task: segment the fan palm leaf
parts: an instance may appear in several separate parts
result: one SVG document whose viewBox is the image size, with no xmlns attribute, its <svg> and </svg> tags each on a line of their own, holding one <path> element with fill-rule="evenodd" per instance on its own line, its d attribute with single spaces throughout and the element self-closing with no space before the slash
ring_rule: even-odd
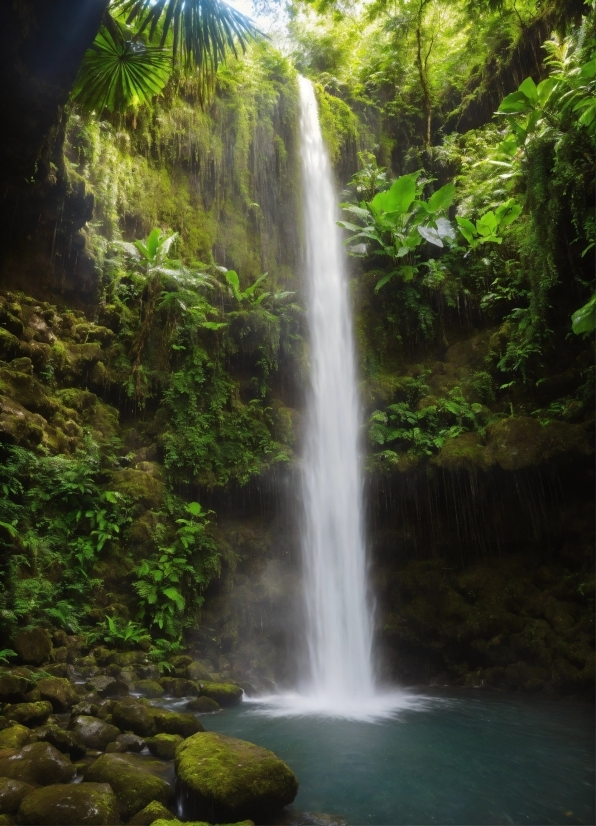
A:
<svg viewBox="0 0 596 826">
<path fill-rule="evenodd" d="M 106 110 L 111 112 L 124 110 L 148 103 L 164 89 L 170 75 L 172 62 L 167 50 L 159 47 L 149 47 L 139 43 L 128 41 L 103 27 L 98 34 L 92 46 L 85 55 L 73 92 L 73 100 L 86 110 L 100 113 Z"/>
<path fill-rule="evenodd" d="M 159 23 L 162 21 L 160 45 L 164 46 L 169 33 L 173 33 L 173 49 L 174 59 L 182 63 L 186 71 L 196 66 L 205 78 L 212 77 L 221 63 L 225 63 L 226 52 L 229 48 L 237 57 L 236 43 L 245 51 L 249 41 L 261 35 L 251 19 L 221 0 L 113 0 L 114 9 L 127 13 L 127 25 L 137 20 L 139 35 L 148 29 L 150 40 L 154 37 Z"/>
</svg>

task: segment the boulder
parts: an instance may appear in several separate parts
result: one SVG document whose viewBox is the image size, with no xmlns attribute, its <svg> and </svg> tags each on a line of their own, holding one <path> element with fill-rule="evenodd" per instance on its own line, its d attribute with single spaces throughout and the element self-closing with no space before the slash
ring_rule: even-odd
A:
<svg viewBox="0 0 596 826">
<path fill-rule="evenodd" d="M 15 724 L 7 728 L 0 731 L 0 749 L 19 749 L 28 743 L 31 736 L 31 732 L 30 729 L 19 724 Z"/>
<path fill-rule="evenodd" d="M 173 678 L 168 677 L 160 679 L 160 684 L 163 688 L 166 694 L 176 697 L 194 696 L 198 696 L 199 690 L 196 684 L 190 680 L 179 678 Z"/>
<path fill-rule="evenodd" d="M 36 665 L 40 665 L 49 660 L 52 650 L 52 640 L 48 630 L 40 627 L 19 631 L 14 638 L 13 646 L 19 657 L 25 663 Z"/>
<path fill-rule="evenodd" d="M 204 731 L 202 724 L 196 718 L 193 714 L 162 711 L 163 710 L 153 709 L 153 714 L 157 729 L 157 733 L 177 734 L 184 738 L 186 738 L 196 733 Z"/>
<path fill-rule="evenodd" d="M 25 746 L 19 750 L 3 751 L 0 755 L 0 777 L 6 777 L 37 785 L 43 786 L 58 783 L 68 783 L 74 778 L 76 771 L 70 760 L 49 743 L 39 742 Z"/>
<path fill-rule="evenodd" d="M 152 755 L 164 760 L 173 760 L 175 756 L 177 746 L 184 741 L 180 735 L 174 734 L 169 734 L 161 733 L 151 738 L 147 741 L 147 745 Z"/>
<path fill-rule="evenodd" d="M 208 697 L 216 701 L 220 706 L 227 707 L 236 705 L 241 702 L 243 693 L 241 688 L 232 683 L 223 683 L 207 682 L 205 681 L 200 683 L 200 695 Z"/>
<path fill-rule="evenodd" d="M 54 649 L 53 655 L 55 662 L 44 666 L 44 672 L 54 677 L 63 678 L 68 678 L 70 673 L 69 667 L 65 660 L 63 661 L 56 661 L 58 654 L 62 659 L 65 655 L 59 652 L 63 652 L 67 653 L 68 649 L 64 648 L 62 649 Z"/>
<path fill-rule="evenodd" d="M 133 755 L 111 754 L 104 754 L 97 759 L 86 772 L 84 782 L 109 783 L 118 799 L 121 816 L 127 820 L 154 800 L 166 805 L 172 800 L 173 791 L 168 783 L 152 774 L 143 767 L 142 759 Z"/>
<path fill-rule="evenodd" d="M 221 710 L 221 706 L 214 700 L 206 696 L 200 696 L 189 701 L 186 707 L 188 711 L 200 714 L 215 712 Z"/>
<path fill-rule="evenodd" d="M 0 814 L 13 814 L 17 812 L 23 798 L 34 790 L 34 786 L 30 784 L 14 779 L 0 777 Z"/>
<path fill-rule="evenodd" d="M 122 680 L 109 676 L 102 675 L 91 678 L 84 686 L 90 691 L 96 692 L 102 697 L 113 697 L 124 696 L 129 693 L 128 685 Z"/>
<path fill-rule="evenodd" d="M 95 717 L 81 715 L 72 719 L 69 727 L 78 739 L 86 748 L 104 751 L 108 743 L 115 741 L 121 732 L 119 728 Z"/>
<path fill-rule="evenodd" d="M 104 783 L 82 783 L 73 785 L 56 785 L 36 790 L 26 796 L 19 808 L 18 817 L 19 824 L 42 826 L 106 826 L 120 823 L 118 802 L 110 786 Z"/>
<path fill-rule="evenodd" d="M 125 733 L 120 735 L 115 742 L 123 746 L 123 751 L 136 752 L 141 752 L 145 747 L 146 743 L 144 739 L 132 733 Z"/>
<path fill-rule="evenodd" d="M 157 801 L 153 801 L 130 819 L 129 823 L 132 826 L 151 826 L 156 820 L 160 819 L 165 822 L 176 821 L 177 819 L 167 808 Z"/>
<path fill-rule="evenodd" d="M 98 704 L 92 703 L 88 701 L 83 701 L 77 703 L 71 710 L 71 714 L 73 717 L 82 715 L 85 716 L 90 716 L 97 717 L 100 706 Z"/>
<path fill-rule="evenodd" d="M 12 674 L 4 674 L 0 676 L 0 702 L 16 703 L 23 702 L 29 686 L 29 680 L 24 677 Z"/>
<path fill-rule="evenodd" d="M 131 732 L 142 737 L 149 737 L 157 734 L 157 728 L 152 709 L 131 698 L 115 704 L 112 713 L 112 717 L 114 721 L 122 730 Z"/>
<path fill-rule="evenodd" d="M 42 700 L 46 700 L 50 702 L 55 712 L 65 712 L 78 702 L 79 696 L 71 683 L 67 679 L 58 677 L 51 677 L 39 680 L 36 686 L 40 693 Z"/>
<path fill-rule="evenodd" d="M 139 680 L 135 682 L 133 687 L 135 692 L 140 694 L 145 697 L 150 698 L 155 698 L 163 696 L 164 692 L 164 688 L 160 684 L 153 680 L 149 679 Z"/>
<path fill-rule="evenodd" d="M 39 730 L 34 734 L 40 742 L 48 742 L 61 752 L 68 755 L 72 761 L 78 760 L 84 756 L 86 752 L 85 746 L 75 732 L 71 731 L 65 730 L 56 725 L 50 725 Z"/>
<path fill-rule="evenodd" d="M 4 711 L 5 716 L 10 720 L 32 728 L 44 724 L 52 711 L 52 705 L 47 701 L 34 702 L 24 703 L 8 706 Z"/>
<path fill-rule="evenodd" d="M 187 675 L 190 680 L 197 681 L 212 681 L 212 676 L 208 669 L 199 661 L 192 661 L 187 667 Z"/>
<path fill-rule="evenodd" d="M 274 814 L 293 801 L 298 791 L 298 780 L 287 765 L 272 752 L 248 742 L 212 732 L 207 732 L 192 736 L 177 747 L 175 762 L 177 776 L 184 797 L 185 817 L 209 820 L 210 822 L 231 823 L 250 818 L 258 822 Z"/>
</svg>

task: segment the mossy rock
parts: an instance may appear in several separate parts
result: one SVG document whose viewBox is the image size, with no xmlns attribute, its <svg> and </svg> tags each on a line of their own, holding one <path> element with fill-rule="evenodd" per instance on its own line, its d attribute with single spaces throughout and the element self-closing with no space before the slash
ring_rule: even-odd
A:
<svg viewBox="0 0 596 826">
<path fill-rule="evenodd" d="M 164 695 L 164 688 L 154 680 L 146 679 L 144 680 L 135 681 L 133 688 L 136 693 L 140 693 L 141 695 L 150 699 L 160 697 Z"/>
<path fill-rule="evenodd" d="M 148 740 L 147 745 L 151 754 L 163 760 L 173 760 L 175 756 L 177 746 L 182 743 L 184 738 L 176 734 L 170 734 L 160 733 Z"/>
<path fill-rule="evenodd" d="M 488 428 L 488 443 L 487 447 L 496 463 L 505 470 L 515 470 L 538 465 L 547 460 L 559 456 L 589 455 L 591 451 L 584 428 L 580 425 L 553 421 L 543 426 L 538 420 L 528 417 L 511 417 L 497 422 Z"/>
<path fill-rule="evenodd" d="M 165 806 L 172 800 L 173 790 L 164 780 L 152 774 L 144 767 L 142 759 L 132 755 L 112 754 L 104 754 L 99 757 L 86 772 L 84 782 L 109 783 L 118 799 L 121 817 L 128 819 L 144 808 L 153 801 L 158 801 Z"/>
<path fill-rule="evenodd" d="M 76 772 L 72 763 L 60 752 L 48 743 L 38 742 L 14 751 L 6 750 L 0 754 L 0 777 L 7 777 L 31 784 L 44 786 L 59 783 L 69 783 L 74 777 Z"/>
<path fill-rule="evenodd" d="M 16 814 L 24 797 L 34 791 L 35 787 L 33 785 L 14 779 L 0 777 L 0 814 Z"/>
<path fill-rule="evenodd" d="M 69 725 L 80 742 L 87 748 L 104 751 L 109 743 L 114 742 L 121 733 L 119 728 L 105 721 L 91 716 L 81 715 L 72 719 Z"/>
<path fill-rule="evenodd" d="M 7 728 L 0 731 L 0 749 L 18 749 L 27 744 L 31 736 L 31 730 L 25 726 L 19 724 L 15 724 Z"/>
<path fill-rule="evenodd" d="M 42 416 L 32 413 L 18 403 L 4 395 L 0 395 L 0 433 L 5 441 L 30 449 L 34 449 L 41 444 L 44 438 L 44 429 L 47 424 Z"/>
<path fill-rule="evenodd" d="M 153 715 L 158 733 L 177 734 L 185 738 L 189 737 L 204 730 L 202 725 L 193 714 L 163 711 L 156 709 L 152 709 Z"/>
<path fill-rule="evenodd" d="M 5 708 L 4 713 L 8 719 L 25 726 L 32 728 L 44 724 L 49 716 L 52 712 L 52 705 L 47 701 L 37 701 L 10 705 Z"/>
<path fill-rule="evenodd" d="M 112 489 L 130 498 L 133 503 L 140 506 L 147 510 L 158 510 L 161 504 L 164 490 L 164 483 L 155 476 L 136 469 L 127 468 L 113 473 L 111 485 Z"/>
<path fill-rule="evenodd" d="M 120 823 L 118 801 L 111 788 L 107 783 L 90 783 L 56 785 L 36 790 L 26 796 L 19 807 L 18 822 L 27 826 L 109 826 Z"/>
<path fill-rule="evenodd" d="M 153 801 L 130 819 L 129 824 L 132 826 L 149 826 L 159 820 L 164 823 L 178 822 L 177 818 L 162 804 L 157 801 Z"/>
<path fill-rule="evenodd" d="M 35 734 L 39 741 L 48 742 L 61 752 L 68 755 L 72 761 L 78 760 L 85 756 L 86 750 L 85 746 L 76 734 L 72 731 L 65 730 L 56 725 L 51 725 L 37 730 Z"/>
<path fill-rule="evenodd" d="M 199 692 L 199 689 L 193 681 L 187 679 L 174 677 L 164 677 L 159 681 L 166 694 L 179 698 L 187 696 L 198 696 Z"/>
<path fill-rule="evenodd" d="M 221 706 L 216 701 L 209 697 L 205 696 L 200 696 L 189 701 L 186 707 L 188 711 L 197 714 L 213 713 L 221 710 Z"/>
<path fill-rule="evenodd" d="M 0 677 L 0 702 L 18 703 L 24 701 L 25 695 L 29 688 L 30 682 L 27 678 L 13 674 L 2 674 Z"/>
<path fill-rule="evenodd" d="M 55 712 L 65 712 L 78 702 L 79 696 L 73 686 L 68 679 L 57 677 L 51 677 L 49 678 L 43 678 L 37 682 L 36 687 L 39 691 L 42 700 L 46 700 L 50 702 Z"/>
<path fill-rule="evenodd" d="M 293 801 L 298 791 L 298 780 L 286 764 L 270 751 L 248 742 L 212 732 L 204 732 L 191 737 L 178 746 L 175 762 L 177 777 L 187 801 L 186 816 L 207 819 L 213 822 L 228 823 L 240 821 L 248 818 L 258 821 L 274 814 Z"/>
<path fill-rule="evenodd" d="M 204 681 L 200 683 L 200 695 L 204 696 L 216 701 L 221 707 L 228 707 L 236 705 L 241 702 L 243 693 L 241 688 L 231 683 L 220 683 Z"/>
<path fill-rule="evenodd" d="M 197 681 L 202 681 L 213 682 L 211 674 L 205 665 L 199 661 L 194 660 L 187 664 L 186 670 L 187 676 L 190 680 Z"/>
<path fill-rule="evenodd" d="M 49 631 L 45 628 L 38 627 L 20 631 L 14 636 L 13 646 L 21 661 L 27 664 L 40 665 L 49 660 L 52 652 L 52 640 Z"/>
<path fill-rule="evenodd" d="M 116 703 L 112 711 L 112 718 L 117 725 L 124 731 L 129 731 L 141 737 L 149 737 L 154 736 L 157 732 L 157 728 L 153 709 L 142 704 L 132 698 L 130 698 L 122 702 Z"/>
</svg>

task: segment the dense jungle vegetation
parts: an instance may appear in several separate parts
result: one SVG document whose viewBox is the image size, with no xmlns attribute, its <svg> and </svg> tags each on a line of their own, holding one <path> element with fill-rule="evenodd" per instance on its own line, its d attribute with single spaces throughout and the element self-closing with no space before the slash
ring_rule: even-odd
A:
<svg viewBox="0 0 596 826">
<path fill-rule="evenodd" d="M 278 21 L 269 40 L 245 16 L 217 4 L 112 1 L 80 62 L 51 140 L 10 191 L 21 191 L 16 221 L 8 215 L 0 299 L 0 625 L 6 662 L 14 656 L 9 642 L 18 630 L 43 625 L 116 648 L 144 647 L 164 671 L 169 658 L 195 642 L 221 673 L 234 678 L 233 655 L 264 678 L 275 674 L 283 601 L 270 576 L 277 560 L 290 578 L 297 567 L 293 520 L 274 524 L 283 485 L 296 486 L 304 393 L 308 382 L 308 342 L 303 308 L 297 72 L 315 83 L 321 123 L 337 177 L 340 225 L 345 230 L 361 376 L 375 577 L 380 596 L 379 636 L 389 648 L 423 647 L 425 676 L 447 672 L 453 680 L 484 669 L 501 686 L 508 666 L 527 662 L 533 673 L 506 677 L 510 687 L 548 683 L 564 691 L 587 691 L 593 683 L 594 586 L 590 506 L 594 379 L 594 154 L 596 131 L 596 30 L 593 4 L 559 0 L 370 0 L 364 3 L 259 0 L 254 12 Z M 459 491 L 484 490 L 481 506 L 457 495 L 470 525 L 440 540 L 396 538 L 394 520 L 420 520 L 420 501 L 441 510 L 455 483 Z M 574 513 L 537 491 L 545 479 L 580 495 Z M 518 492 L 522 509 L 483 517 L 503 489 Z M 550 549 L 533 511 L 561 513 Z M 509 568 L 470 579 L 470 566 L 506 556 Z M 428 617 L 435 590 L 458 604 Z M 520 638 L 496 658 L 503 633 Z M 263 649 L 263 611 L 273 631 Z M 394 572 L 412 562 L 400 580 Z"/>
</svg>

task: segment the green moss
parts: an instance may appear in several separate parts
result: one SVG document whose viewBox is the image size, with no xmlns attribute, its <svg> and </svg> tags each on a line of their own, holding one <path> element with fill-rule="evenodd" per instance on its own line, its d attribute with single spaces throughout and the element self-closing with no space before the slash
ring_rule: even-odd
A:
<svg viewBox="0 0 596 826">
<path fill-rule="evenodd" d="M 130 818 L 154 800 L 166 805 L 171 801 L 173 795 L 171 787 L 163 780 L 146 770 L 146 763 L 132 755 L 121 755 L 112 753 L 100 756 L 85 773 L 85 781 L 101 783 L 109 783 L 118 799 L 121 816 Z"/>
<path fill-rule="evenodd" d="M 357 145 L 358 135 L 358 119 L 352 109 L 341 99 L 330 94 L 319 84 L 314 85 L 319 111 L 319 117 L 322 133 L 333 165 L 337 164 L 350 150 L 354 151 Z"/>
<path fill-rule="evenodd" d="M 238 704 L 241 701 L 243 690 L 236 685 L 229 683 L 221 683 L 202 681 L 200 683 L 200 695 L 205 696 L 215 701 L 222 706 L 230 706 Z"/>
</svg>

